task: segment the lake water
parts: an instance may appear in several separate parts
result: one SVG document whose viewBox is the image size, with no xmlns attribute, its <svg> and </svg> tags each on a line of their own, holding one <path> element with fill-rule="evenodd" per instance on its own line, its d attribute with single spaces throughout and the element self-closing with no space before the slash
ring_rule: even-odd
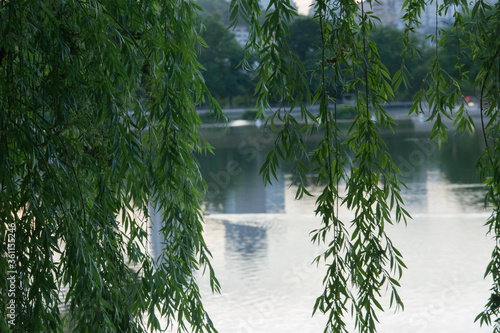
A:
<svg viewBox="0 0 500 333">
<path fill-rule="evenodd" d="M 274 139 L 272 134 L 248 123 L 241 122 L 227 128 L 207 127 L 202 129 L 203 136 L 216 148 L 214 156 L 199 156 L 202 172 L 209 186 L 204 205 L 206 216 L 206 241 L 213 255 L 213 264 L 222 286 L 222 294 L 211 295 L 206 276 L 198 281 L 204 297 L 204 304 L 220 333 L 256 332 L 261 333 L 286 333 L 323 332 L 326 319 L 321 315 L 311 316 L 315 299 L 321 293 L 324 268 L 311 265 L 313 258 L 323 250 L 310 242 L 309 232 L 320 225 L 320 218 L 313 216 L 315 198 L 306 198 L 300 201 L 294 200 L 295 191 L 290 174 L 285 170 L 278 173 L 279 183 L 265 187 L 258 171 Z M 403 122 L 396 130 L 396 134 L 383 133 L 394 160 L 402 170 L 408 188 L 403 191 L 403 198 L 413 218 L 408 223 L 389 227 L 388 232 L 397 248 L 402 252 L 408 268 L 402 279 L 400 292 L 405 305 L 405 311 L 396 313 L 391 309 L 379 315 L 378 331 L 382 333 L 452 332 L 459 333 L 488 332 L 492 330 L 474 323 L 474 318 L 483 308 L 489 295 L 490 281 L 482 279 L 493 245 L 484 223 L 489 215 L 483 204 L 484 191 L 475 172 L 475 162 L 483 146 L 481 134 L 451 135 L 439 150 L 437 144 L 428 141 L 430 125 L 415 119 Z M 341 218 L 348 223 L 350 217 L 348 212 L 343 212 Z M 308 144 L 313 146 L 318 139 L 313 136 Z M 310 186 L 312 193 L 318 193 L 320 189 Z"/>
</svg>

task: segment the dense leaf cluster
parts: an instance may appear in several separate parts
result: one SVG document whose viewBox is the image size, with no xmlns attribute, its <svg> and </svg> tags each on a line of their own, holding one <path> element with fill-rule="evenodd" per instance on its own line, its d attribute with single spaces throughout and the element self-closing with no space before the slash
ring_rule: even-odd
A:
<svg viewBox="0 0 500 333">
<path fill-rule="evenodd" d="M 59 331 L 68 324 L 74 332 L 138 332 L 160 327 L 159 318 L 164 318 L 168 324 L 174 322 L 193 331 L 212 331 L 212 326 L 202 305 L 194 276 L 196 269 L 208 266 L 209 253 L 203 240 L 200 207 L 202 190 L 200 174 L 192 153 L 206 148 L 197 133 L 200 122 L 194 107 L 208 96 L 197 61 L 196 46 L 199 42 L 199 29 L 194 25 L 199 7 L 189 1 L 3 1 L 1 6 L 0 121 L 0 198 L 2 253 L 0 257 L 2 291 L 10 285 L 8 278 L 15 277 L 15 295 L 0 293 L 1 313 L 15 300 L 14 319 L 1 316 L 2 332 L 52 332 Z M 160 213 L 165 247 L 157 259 L 148 254 L 148 233 L 146 220 L 155 210 Z M 13 229 L 15 237 L 15 248 L 12 257 L 7 256 L 4 239 Z M 213 273 L 210 278 L 214 291 L 219 288 Z"/>
</svg>

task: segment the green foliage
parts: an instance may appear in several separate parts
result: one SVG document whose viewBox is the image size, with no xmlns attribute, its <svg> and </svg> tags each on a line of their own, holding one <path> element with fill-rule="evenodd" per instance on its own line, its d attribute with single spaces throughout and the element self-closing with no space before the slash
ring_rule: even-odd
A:
<svg viewBox="0 0 500 333">
<path fill-rule="evenodd" d="M 472 23 L 469 17 L 464 17 L 457 15 L 457 19 L 453 27 L 443 30 L 441 40 L 445 39 L 445 43 L 441 46 L 439 51 L 440 55 L 439 58 L 443 68 L 451 76 L 461 84 L 461 89 L 464 94 L 471 95 L 478 95 L 474 85 L 474 79 L 477 75 L 479 70 L 478 61 L 473 58 L 471 54 L 471 48 L 469 47 L 468 38 L 471 34 Z"/>
<path fill-rule="evenodd" d="M 253 88 L 250 72 L 238 66 L 244 55 L 244 51 L 237 42 L 233 33 L 220 23 L 218 14 L 205 16 L 202 21 L 204 27 L 204 31 L 202 37 L 207 46 L 200 50 L 198 59 L 206 71 L 203 73 L 207 87 L 213 96 L 219 100 L 228 99 L 228 106 L 233 108 L 233 97 L 244 95 L 251 95 Z"/>
<path fill-rule="evenodd" d="M 404 60 L 405 71 L 407 75 L 407 81 L 404 86 L 395 87 L 395 99 L 401 101 L 411 100 L 416 93 L 420 90 L 422 82 L 427 72 L 433 57 L 432 50 L 419 35 L 414 35 L 411 39 L 412 44 L 416 52 L 411 56 L 406 57 Z M 403 31 L 389 26 L 377 25 L 371 33 L 369 39 L 377 45 L 381 61 L 385 64 L 393 80 L 400 78 L 398 72 L 400 72 L 403 60 L 404 46 L 402 38 Z"/>
<path fill-rule="evenodd" d="M 390 75 L 380 59 L 376 45 L 368 40 L 374 19 L 368 11 L 351 1 L 338 2 L 316 1 L 315 6 L 315 18 L 319 36 L 316 53 L 310 46 L 304 51 L 297 40 L 289 36 L 288 22 L 296 15 L 288 1 L 271 1 L 272 10 L 265 13 L 266 20 L 260 25 L 244 10 L 254 2 L 232 1 L 233 12 L 240 8 L 240 14 L 250 26 L 254 35 L 246 51 L 255 51 L 259 58 L 258 104 L 262 115 L 267 116 L 264 111 L 268 101 L 278 95 L 281 106 L 266 119 L 272 129 L 277 120 L 284 124 L 276 133 L 275 147 L 269 153 L 261 169 L 265 182 L 271 182 L 281 161 L 292 165 L 297 179 L 297 199 L 310 194 L 306 188 L 306 174 L 312 168 L 317 176 L 318 185 L 323 186 L 323 191 L 316 201 L 316 213 L 322 217 L 322 226 L 312 232 L 312 241 L 326 244 L 329 248 L 315 260 L 318 264 L 324 261 L 328 268 L 324 281 L 325 291 L 317 300 L 314 309 L 329 315 L 325 332 L 348 332 L 343 318 L 351 308 L 359 332 L 375 332 L 377 319 L 376 311 L 382 310 L 380 299 L 382 290 L 389 287 L 395 307 L 403 307 L 397 291 L 398 281 L 404 267 L 400 254 L 385 233 L 385 224 L 394 222 L 390 214 L 395 213 L 395 221 L 406 220 L 408 214 L 401 205 L 399 173 L 378 133 L 381 128 L 391 126 L 394 122 L 381 105 L 393 98 Z M 335 97 L 328 90 L 342 84 L 344 91 L 354 93 L 357 99 L 354 121 L 348 133 L 348 139 L 342 142 L 337 120 L 340 113 Z M 318 56 L 313 73 L 318 79 L 317 88 L 312 94 L 308 88 L 308 72 L 300 60 L 309 54 Z M 309 151 L 304 143 L 304 135 L 317 129 L 323 129 L 324 137 L 313 151 Z M 350 221 L 339 220 L 338 209 L 341 204 L 356 213 L 356 218 Z M 311 103 L 319 101 L 320 113 L 316 118 L 309 113 L 304 101 Z M 296 108 L 300 108 L 302 124 L 290 114 Z M 305 19 L 294 23 L 300 25 L 309 21 Z"/>
<path fill-rule="evenodd" d="M 257 110 L 253 109 L 247 109 L 240 115 L 239 119 L 246 120 L 253 120 L 257 119 L 257 114 L 258 114 Z"/>
<path fill-rule="evenodd" d="M 199 115 L 201 122 L 205 124 L 208 123 L 212 123 L 223 122 L 224 120 L 219 117 L 218 116 L 218 115 L 212 112 L 205 112 Z"/>
<path fill-rule="evenodd" d="M 404 307 L 398 293 L 398 281 L 405 267 L 402 256 L 385 233 L 385 225 L 409 219 L 400 194 L 402 183 L 400 173 L 379 133 L 384 128 L 391 129 L 395 123 L 382 106 L 395 98 L 395 91 L 410 97 L 415 92 L 413 108 L 409 111 L 423 113 L 434 123 L 431 138 L 440 142 L 447 139 L 444 118 L 453 118 L 458 131 L 475 129 L 472 119 L 465 107 L 462 86 L 468 82 L 473 66 L 481 66 L 476 77 L 476 85 L 481 91 L 481 106 L 488 100 L 488 106 L 482 114 L 491 120 L 484 127 L 487 148 L 480 167 L 490 189 L 488 201 L 496 207 L 489 224 L 493 233 L 498 236 L 498 161 L 497 142 L 498 124 L 496 119 L 498 79 L 489 73 L 498 73 L 498 41 L 493 37 L 497 32 L 497 4 L 492 8 L 481 0 L 475 4 L 471 21 L 476 30 L 469 28 L 460 11 L 455 13 L 455 23 L 451 32 L 459 38 L 470 38 L 459 45 L 469 45 L 467 52 L 460 51 L 452 71 L 449 66 L 453 39 L 437 25 L 434 33 L 424 42 L 414 35 L 420 24 L 420 18 L 429 5 L 435 6 L 436 16 L 451 10 L 456 6 L 468 13 L 466 1 L 449 1 L 442 4 L 422 1 L 407 1 L 403 4 L 405 29 L 401 32 L 387 28 L 374 29 L 380 20 L 371 11 L 371 1 L 316 1 L 314 5 L 314 21 L 308 18 L 291 21 L 296 14 L 287 1 L 271 1 L 267 12 L 261 13 L 255 1 L 232 0 L 232 17 L 235 21 L 239 14 L 251 28 L 251 37 L 246 54 L 256 54 L 260 60 L 257 88 L 259 112 L 274 131 L 275 120 L 285 124 L 276 131 L 277 139 L 261 170 L 265 182 L 271 182 L 281 161 L 293 165 L 298 187 L 296 198 L 311 194 L 306 189 L 306 173 L 313 170 L 323 191 L 316 201 L 316 213 L 322 217 L 322 226 L 312 232 L 312 241 L 326 244 L 329 248 L 315 260 L 319 264 L 324 261 L 328 269 L 324 281 L 324 292 L 317 300 L 313 309 L 329 315 L 325 332 L 348 332 L 344 317 L 350 313 L 359 332 L 376 332 L 377 312 L 383 310 L 379 299 L 386 288 L 391 295 L 391 306 Z M 492 263 L 487 271 L 495 280 L 492 297 L 486 311 L 478 318 L 483 323 L 491 324 L 491 316 L 498 316 L 499 275 L 500 251 L 494 251 Z M 336 100 L 340 92 L 355 95 L 355 113 L 352 127 L 342 136 L 337 122 L 341 112 Z M 311 152 L 304 144 L 303 136 L 317 129 L 323 129 L 324 137 Z M 308 42 L 300 36 L 290 34 L 302 28 L 308 36 L 315 26 L 320 32 Z M 337 213 L 342 205 L 353 212 L 355 217 L 349 221 L 342 221 Z M 316 118 L 308 112 L 307 104 L 316 102 L 320 104 L 320 113 Z M 268 116 L 268 101 L 277 99 L 280 106 Z M 297 108 L 301 111 L 300 122 L 290 112 Z M 427 73 L 423 69 L 420 59 L 429 59 Z M 260 24 L 260 14 L 266 19 Z"/>
<path fill-rule="evenodd" d="M 229 18 L 230 13 L 229 12 L 229 3 L 225 0 L 196 0 L 195 3 L 202 8 L 202 15 L 211 15 L 215 14 L 220 15 L 221 23 L 226 26 L 230 23 Z"/>
<path fill-rule="evenodd" d="M 339 119 L 354 119 L 357 114 L 356 109 L 355 107 L 349 106 L 338 106 L 336 112 L 336 118 Z"/>
<path fill-rule="evenodd" d="M 207 98 L 217 112 L 217 105 L 206 92 L 194 49 L 199 42 L 199 32 L 195 24 L 197 7 L 190 1 L 124 1 L 16 1 L 2 2 L 0 78 L 0 209 L 3 222 L 0 226 L 0 237 L 5 240 L 9 227 L 15 227 L 15 260 L 7 261 L 7 249 L 3 244 L 0 258 L 2 290 L 9 285 L 7 271 L 16 271 L 15 298 L 4 292 L 0 293 L 0 306 L 5 310 L 8 301 L 15 300 L 15 326 L 9 326 L 12 332 L 59 332 L 70 321 L 74 332 L 138 332 L 159 328 L 160 317 L 168 323 L 179 322 L 180 331 L 215 331 L 202 305 L 194 276 L 198 268 L 209 268 L 213 290 L 219 289 L 208 260 L 209 254 L 202 236 L 202 218 L 200 213 L 201 179 L 192 152 L 207 148 L 196 133 L 200 122 L 194 107 Z M 153 258 L 147 253 L 148 239 L 145 221 L 150 212 L 149 207 L 156 207 L 161 213 L 163 237 L 169 241 L 159 258 Z M 58 306 L 68 305 L 68 316 L 64 320 Z M 68 292 L 60 299 L 58 291 L 64 287 Z M 6 326 L 6 318 L 2 316 L 2 327 Z"/>
<path fill-rule="evenodd" d="M 476 320 L 482 324 L 493 325 L 495 332 L 500 332 L 500 314 L 498 304 L 498 297 L 500 289 L 500 175 L 500 166 L 499 117 L 498 113 L 499 107 L 499 83 L 500 79 L 497 74 L 500 70 L 500 42 L 494 37 L 500 30 L 500 6 L 497 2 L 493 7 L 483 1 L 478 1 L 474 6 L 471 12 L 471 18 L 472 30 L 469 35 L 469 42 L 473 59 L 481 64 L 476 78 L 475 85 L 480 91 L 481 114 L 482 128 L 486 146 L 479 164 L 479 168 L 481 175 L 485 181 L 485 185 L 488 191 L 485 201 L 494 208 L 486 224 L 496 243 L 492 253 L 491 259 L 484 276 L 491 276 L 493 283 L 491 290 L 491 296 L 485 307 L 484 311 L 477 316 Z"/>
<path fill-rule="evenodd" d="M 304 64 L 307 69 L 314 69 L 318 58 L 319 53 L 318 53 L 321 40 L 320 39 L 320 28 L 318 22 L 312 17 L 299 16 L 290 23 L 289 29 L 290 33 L 288 37 L 290 48 Z M 309 66 L 305 65 L 309 63 Z"/>
</svg>

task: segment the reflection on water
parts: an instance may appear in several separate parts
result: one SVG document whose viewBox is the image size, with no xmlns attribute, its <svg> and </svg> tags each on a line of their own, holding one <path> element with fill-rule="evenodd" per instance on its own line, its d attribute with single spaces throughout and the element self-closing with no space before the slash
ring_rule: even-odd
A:
<svg viewBox="0 0 500 333">
<path fill-rule="evenodd" d="M 266 232 L 265 228 L 254 226 L 242 225 L 228 221 L 224 221 L 226 244 L 226 253 L 236 255 L 243 260 L 252 260 L 258 257 L 265 256 L 267 247 L 266 240 Z"/>
<path fill-rule="evenodd" d="M 265 187 L 259 174 L 259 170 L 274 139 L 271 131 L 260 131 L 253 125 L 224 128 L 215 127 L 206 129 L 204 134 L 209 141 L 216 149 L 216 156 L 199 156 L 203 175 L 207 185 L 206 205 L 205 210 L 211 212 L 240 213 L 266 213 L 283 212 L 284 206 L 284 189 L 277 186 Z M 283 183 L 283 173 L 279 173 L 278 178 L 279 182 Z"/>
<path fill-rule="evenodd" d="M 198 156 L 209 189 L 204 205 L 206 216 L 206 241 L 213 255 L 213 263 L 222 286 L 222 295 L 210 295 L 206 277 L 200 279 L 205 304 L 220 333 L 246 332 L 267 333 L 323 332 L 325 318 L 317 315 L 311 318 L 315 298 L 321 293 L 324 268 L 311 265 L 312 260 L 323 249 L 310 243 L 309 232 L 319 226 L 321 218 L 313 216 L 315 197 L 307 197 L 300 201 L 294 200 L 295 190 L 290 173 L 286 169 L 277 173 L 278 181 L 271 187 L 265 187 L 258 172 L 274 140 L 270 132 L 250 126 L 225 129 L 209 128 L 203 129 L 203 135 L 216 148 L 214 156 Z M 493 244 L 486 234 L 484 223 L 489 214 L 483 203 L 484 191 L 475 171 L 475 164 L 483 145 L 481 137 L 476 134 L 452 135 L 440 148 L 428 139 L 430 127 L 427 123 L 408 121 L 397 128 L 395 134 L 387 132 L 382 134 L 407 186 L 402 192 L 407 208 L 414 218 L 407 225 L 388 226 L 388 232 L 396 245 L 402 252 L 409 270 L 403 275 L 401 294 L 405 303 L 405 312 L 394 314 L 392 310 L 379 315 L 380 320 L 379 333 L 414 333 L 435 332 L 454 333 L 489 332 L 472 321 L 482 309 L 489 295 L 489 282 L 482 279 Z M 341 211 L 341 218 L 348 223 L 351 212 Z M 314 135 L 307 143 L 312 147 L 319 141 Z M 311 184 L 310 191 L 317 195 L 321 189 Z"/>
</svg>

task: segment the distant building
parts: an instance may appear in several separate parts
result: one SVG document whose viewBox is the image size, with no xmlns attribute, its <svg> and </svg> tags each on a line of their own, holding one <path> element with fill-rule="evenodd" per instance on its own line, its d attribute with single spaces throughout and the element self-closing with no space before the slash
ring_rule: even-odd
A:
<svg viewBox="0 0 500 333">
<path fill-rule="evenodd" d="M 268 0 L 261 0 L 259 4 L 261 8 L 261 10 L 266 10 L 269 5 L 270 1 Z"/>
<path fill-rule="evenodd" d="M 248 40 L 249 34 L 249 28 L 247 24 L 243 22 L 243 23 L 238 24 L 236 27 L 231 30 L 235 35 L 236 40 L 240 46 L 245 47 L 246 44 Z M 269 5 L 270 1 L 268 0 L 264 0 L 259 2 L 262 11 L 265 11 Z M 295 2 L 292 1 L 292 3 L 293 7 L 297 9 Z"/>
<path fill-rule="evenodd" d="M 372 8 L 374 15 L 380 18 L 382 24 L 391 26 L 399 29 L 403 29 L 405 24 L 402 18 L 405 13 L 402 8 L 404 0 L 382 0 L 378 3 L 372 3 L 373 7 Z M 425 35 L 435 33 L 436 25 L 436 8 L 435 3 L 427 6 L 425 12 L 422 12 L 420 19 L 421 24 L 418 30 Z M 447 28 L 453 21 L 453 15 L 455 11 L 455 7 L 453 6 L 446 12 L 442 12 L 438 18 L 438 29 Z M 438 0 L 438 6 L 442 4 L 444 0 Z"/>
<path fill-rule="evenodd" d="M 382 0 L 379 2 L 374 2 L 371 9 L 364 9 L 373 11 L 374 15 L 380 18 L 382 24 L 393 27 L 398 29 L 402 29 L 404 27 L 404 23 L 402 19 L 403 14 L 402 7 L 404 0 Z"/>
<path fill-rule="evenodd" d="M 235 34 L 235 38 L 239 45 L 244 48 L 248 40 L 249 34 L 249 29 L 247 25 L 238 25 L 231 31 Z"/>
<path fill-rule="evenodd" d="M 261 0 L 259 3 L 261 10 L 265 11 L 268 7 L 270 2 L 270 0 Z M 294 8 L 297 9 L 297 7 L 294 1 L 292 0 L 291 3 Z"/>
<path fill-rule="evenodd" d="M 380 24 L 391 26 L 399 29 L 403 29 L 405 24 L 402 19 L 404 12 L 402 8 L 405 0 L 379 0 L 378 2 L 372 1 L 372 8 L 365 8 L 366 11 L 373 11 L 373 14 L 381 20 Z M 436 9 L 435 4 L 426 7 L 426 11 L 422 13 L 420 20 L 421 24 L 418 30 L 425 35 L 435 33 L 436 23 Z M 445 13 L 443 12 L 438 18 L 438 28 L 446 28 L 453 21 L 454 7 L 453 7 Z M 314 15 L 314 6 L 311 6 L 309 16 Z M 438 5 L 442 4 L 444 0 L 438 0 Z"/>
</svg>

